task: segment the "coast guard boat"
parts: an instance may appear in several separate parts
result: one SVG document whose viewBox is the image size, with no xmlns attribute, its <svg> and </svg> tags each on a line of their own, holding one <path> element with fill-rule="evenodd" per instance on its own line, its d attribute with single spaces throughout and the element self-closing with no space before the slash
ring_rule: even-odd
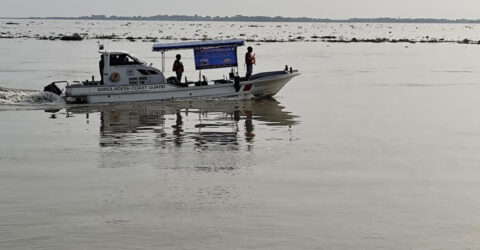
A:
<svg viewBox="0 0 480 250">
<path fill-rule="evenodd" d="M 294 77 L 300 75 L 298 71 L 286 66 L 284 70 L 259 73 L 247 78 L 238 76 L 237 47 L 244 46 L 244 40 L 237 39 L 232 40 L 201 41 L 163 44 L 156 44 L 152 47 L 154 52 L 161 52 L 162 58 L 162 70 L 157 69 L 126 52 L 120 51 L 106 51 L 100 46 L 101 59 L 99 65 L 102 78 L 99 82 L 94 80 L 70 83 L 66 81 L 53 82 L 45 87 L 44 91 L 52 92 L 64 97 L 67 103 L 102 103 L 170 100 L 204 98 L 220 98 L 231 97 L 243 99 L 270 97 L 278 93 L 284 85 Z M 191 81 L 179 82 L 175 77 L 165 78 L 165 52 L 173 50 L 181 50 L 183 49 L 194 49 L 195 67 L 200 72 L 198 81 Z M 215 68 L 231 68 L 229 76 L 224 79 L 209 81 L 202 74 L 202 70 Z M 61 83 L 66 84 L 64 92 L 56 85 Z"/>
</svg>

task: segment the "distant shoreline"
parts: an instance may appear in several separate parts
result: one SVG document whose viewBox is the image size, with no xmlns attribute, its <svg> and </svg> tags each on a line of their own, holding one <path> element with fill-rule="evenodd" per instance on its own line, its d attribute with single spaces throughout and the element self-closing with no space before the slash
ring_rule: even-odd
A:
<svg viewBox="0 0 480 250">
<path fill-rule="evenodd" d="M 54 20 L 94 20 L 99 21 L 103 20 L 122 21 L 194 21 L 227 22 L 286 22 L 321 23 L 421 23 L 444 24 L 473 24 L 480 23 L 480 19 L 444 19 L 422 18 L 391 18 L 387 17 L 383 18 L 361 18 L 339 19 L 314 18 L 304 17 L 288 17 L 250 16 L 246 16 L 238 15 L 230 17 L 189 15 L 172 15 L 140 16 L 121 16 L 91 15 L 92 16 L 68 17 L 0 17 L 0 19 L 31 19 Z"/>
</svg>

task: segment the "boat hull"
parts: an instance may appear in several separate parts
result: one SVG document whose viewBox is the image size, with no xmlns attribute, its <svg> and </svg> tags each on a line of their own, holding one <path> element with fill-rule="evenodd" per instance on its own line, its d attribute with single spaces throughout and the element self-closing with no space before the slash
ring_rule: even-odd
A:
<svg viewBox="0 0 480 250">
<path fill-rule="evenodd" d="M 134 85 L 107 86 L 101 85 L 86 86 L 82 85 L 73 86 L 67 86 L 65 95 L 67 102 L 84 103 L 104 103 L 127 102 L 157 101 L 166 100 L 176 100 L 206 98 L 228 98 L 230 97 L 242 99 L 246 99 L 272 96 L 278 93 L 286 83 L 299 74 L 298 72 L 280 72 L 282 73 L 256 78 L 252 78 L 252 80 L 241 82 L 236 88 L 234 83 L 227 83 L 202 86 L 180 87 L 166 83 L 158 84 Z"/>
</svg>

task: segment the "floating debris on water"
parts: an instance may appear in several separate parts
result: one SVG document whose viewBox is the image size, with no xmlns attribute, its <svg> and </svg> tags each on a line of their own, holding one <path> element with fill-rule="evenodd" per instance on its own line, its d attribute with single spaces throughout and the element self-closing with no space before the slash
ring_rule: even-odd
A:
<svg viewBox="0 0 480 250">
<path fill-rule="evenodd" d="M 145 42 L 157 42 L 161 40 L 178 40 L 182 41 L 199 40 L 206 40 L 243 38 L 249 42 L 262 43 L 291 42 L 340 43 L 445 43 L 475 45 L 480 43 L 480 35 L 474 32 L 476 26 L 472 25 L 449 26 L 436 29 L 428 29 L 428 24 L 412 26 L 403 24 L 373 24 L 311 23 L 303 23 L 299 25 L 294 23 L 269 24 L 249 23 L 202 23 L 148 22 L 123 22 L 75 21 L 63 20 L 69 29 L 58 29 L 60 21 L 46 21 L 42 22 L 7 20 L 10 25 L 17 24 L 21 26 L 8 27 L 4 22 L 4 28 L 0 34 L 0 39 L 31 39 L 55 41 L 109 40 L 116 41 Z M 81 32 L 62 34 L 58 30 L 65 32 L 72 29 Z M 430 34 L 425 34 L 425 30 L 429 30 Z"/>
<path fill-rule="evenodd" d="M 125 39 L 131 42 L 135 42 L 136 41 L 134 37 L 128 37 Z"/>
<path fill-rule="evenodd" d="M 65 41 L 82 41 L 83 39 L 83 38 L 80 34 L 76 33 L 72 34 L 74 35 L 68 36 L 62 36 L 61 35 L 60 40 Z"/>
</svg>

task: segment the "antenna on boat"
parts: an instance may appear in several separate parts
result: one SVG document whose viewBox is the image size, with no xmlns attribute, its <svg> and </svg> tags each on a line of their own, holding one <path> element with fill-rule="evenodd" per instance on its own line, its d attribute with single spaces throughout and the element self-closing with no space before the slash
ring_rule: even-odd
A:
<svg viewBox="0 0 480 250">
<path fill-rule="evenodd" d="M 102 44 L 98 41 L 97 40 L 98 46 L 98 51 L 99 53 L 103 53 L 104 51 L 104 45 Z"/>
</svg>

